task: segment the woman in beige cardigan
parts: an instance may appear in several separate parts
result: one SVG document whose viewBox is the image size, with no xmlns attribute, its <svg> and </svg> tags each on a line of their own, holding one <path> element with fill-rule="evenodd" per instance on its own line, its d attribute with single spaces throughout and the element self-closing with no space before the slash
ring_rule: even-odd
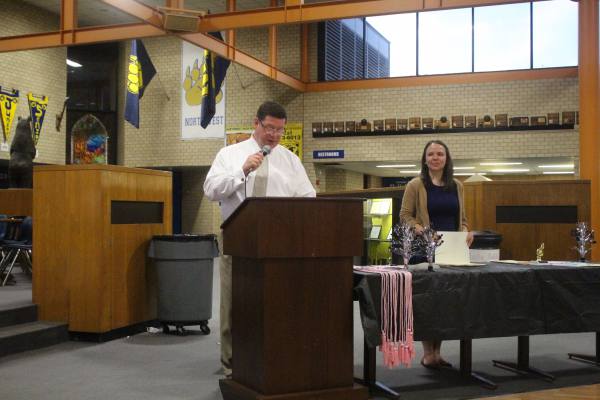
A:
<svg viewBox="0 0 600 400">
<path fill-rule="evenodd" d="M 469 231 L 465 215 L 463 189 L 462 184 L 453 177 L 453 163 L 448 147 L 440 140 L 432 140 L 426 144 L 422 155 L 420 176 L 413 179 L 407 184 L 403 197 L 400 218 L 414 227 L 419 235 L 425 227 L 430 226 L 439 231 L 467 231 L 467 243 L 470 247 L 474 237 Z M 435 369 L 452 366 L 440 356 L 441 340 L 422 341 L 424 354 L 421 364 L 425 367 Z"/>
</svg>

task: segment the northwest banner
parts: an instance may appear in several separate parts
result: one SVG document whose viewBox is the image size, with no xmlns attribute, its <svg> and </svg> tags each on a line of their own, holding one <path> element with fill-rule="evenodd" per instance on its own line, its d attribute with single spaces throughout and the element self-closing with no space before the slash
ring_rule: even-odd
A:
<svg viewBox="0 0 600 400">
<path fill-rule="evenodd" d="M 48 96 L 35 97 L 30 91 L 27 95 L 32 122 L 33 130 L 33 137 L 35 145 L 37 145 L 41 131 L 42 126 L 48 103 Z"/>
<path fill-rule="evenodd" d="M 4 142 L 7 142 L 10 137 L 11 128 L 13 120 L 15 115 L 18 102 L 19 95 L 19 91 L 14 89 L 9 92 L 5 91 L 4 92 L 0 86 L 0 112 L 1 114 Z"/>
</svg>

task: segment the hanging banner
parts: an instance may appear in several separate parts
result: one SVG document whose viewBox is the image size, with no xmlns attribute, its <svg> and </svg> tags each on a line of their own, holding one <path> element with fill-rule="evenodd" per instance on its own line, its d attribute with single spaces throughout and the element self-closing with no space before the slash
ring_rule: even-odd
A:
<svg viewBox="0 0 600 400">
<path fill-rule="evenodd" d="M 15 115 L 18 102 L 19 94 L 18 90 L 13 89 L 9 92 L 4 92 L 0 86 L 0 108 L 2 123 L 4 142 L 7 142 L 10 137 L 12 123 Z"/>
<path fill-rule="evenodd" d="M 182 43 L 182 61 L 181 80 L 182 84 L 181 97 L 181 135 L 183 139 L 224 138 L 225 134 L 225 84 L 223 83 L 220 90 L 215 97 L 215 113 L 206 129 L 201 127 L 202 117 L 201 113 L 203 81 L 203 65 L 205 61 L 204 53 L 204 49 L 184 41 Z"/>
<path fill-rule="evenodd" d="M 302 161 L 303 136 L 302 123 L 287 123 L 285 127 L 285 131 L 279 143 L 298 156 Z M 226 130 L 226 145 L 234 144 L 245 140 L 250 137 L 254 130 L 252 126 L 242 126 L 238 127 L 231 127 Z"/>
<path fill-rule="evenodd" d="M 30 113 L 32 120 L 33 139 L 36 146 L 38 142 L 48 102 L 48 96 L 35 97 L 30 91 L 27 95 L 29 105 Z"/>
</svg>

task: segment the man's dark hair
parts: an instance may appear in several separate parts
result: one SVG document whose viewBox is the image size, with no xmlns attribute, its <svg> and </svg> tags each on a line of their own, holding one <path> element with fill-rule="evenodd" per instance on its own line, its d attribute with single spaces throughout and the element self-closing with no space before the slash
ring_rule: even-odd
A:
<svg viewBox="0 0 600 400">
<path fill-rule="evenodd" d="M 261 122 L 268 116 L 270 116 L 279 119 L 283 119 L 287 120 L 287 115 L 285 109 L 279 104 L 275 102 L 271 101 L 266 101 L 259 107 L 256 116 Z"/>
</svg>

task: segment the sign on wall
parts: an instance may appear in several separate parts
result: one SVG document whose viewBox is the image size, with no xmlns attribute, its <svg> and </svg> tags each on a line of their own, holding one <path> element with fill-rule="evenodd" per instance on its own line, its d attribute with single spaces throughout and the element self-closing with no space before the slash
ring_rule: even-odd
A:
<svg viewBox="0 0 600 400">
<path fill-rule="evenodd" d="M 202 86 L 202 74 L 204 59 L 204 49 L 182 40 L 181 100 L 181 129 L 182 139 L 225 138 L 225 84 L 223 84 L 221 90 L 216 97 L 216 112 L 210 123 L 205 130 L 200 124 L 201 120 Z"/>
<path fill-rule="evenodd" d="M 279 143 L 298 156 L 302 161 L 302 156 L 303 140 L 302 142 L 303 127 L 302 123 L 287 123 L 285 127 L 285 131 Z M 231 127 L 227 129 L 226 140 L 226 145 L 234 144 L 245 140 L 250 137 L 254 130 L 251 126 L 243 126 L 239 127 Z"/>
</svg>

